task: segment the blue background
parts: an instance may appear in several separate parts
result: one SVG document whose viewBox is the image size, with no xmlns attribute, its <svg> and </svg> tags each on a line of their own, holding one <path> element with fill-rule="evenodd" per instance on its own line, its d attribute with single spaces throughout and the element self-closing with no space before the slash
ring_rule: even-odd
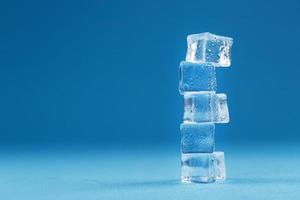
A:
<svg viewBox="0 0 300 200">
<path fill-rule="evenodd" d="M 154 162 L 164 162 L 164 153 L 168 152 L 175 157 L 168 167 L 172 172 L 172 166 L 176 169 L 169 179 L 179 180 L 179 146 L 180 140 L 179 125 L 182 121 L 183 101 L 178 92 L 178 66 L 180 61 L 185 59 L 186 47 L 186 36 L 192 33 L 209 32 L 234 38 L 231 67 L 217 70 L 218 90 L 227 94 L 231 120 L 230 124 L 218 125 L 216 131 L 217 149 L 227 152 L 229 164 L 228 171 L 232 171 L 232 182 L 242 179 L 247 174 L 252 179 L 256 174 L 265 183 L 276 182 L 278 173 L 276 169 L 266 178 L 262 170 L 249 165 L 261 162 L 260 157 L 243 164 L 240 152 L 250 155 L 272 154 L 269 166 L 281 164 L 284 156 L 287 167 L 281 167 L 284 187 L 287 182 L 299 185 L 299 170 L 292 173 L 291 179 L 285 179 L 288 171 L 298 167 L 288 161 L 298 161 L 293 156 L 299 152 L 300 126 L 298 126 L 300 108 L 299 79 L 300 68 L 298 63 L 300 40 L 300 2 L 295 0 L 264 2 L 258 1 L 128 1 L 74 1 L 13 1 L 1 2 L 0 13 L 0 143 L 3 155 L 1 163 L 7 163 L 7 168 L 2 168 L 2 173 L 7 175 L 1 184 L 13 190 L 26 184 L 26 177 L 7 186 L 7 182 L 21 177 L 14 170 L 18 171 L 22 161 L 18 156 L 26 159 L 29 153 L 34 161 L 26 163 L 28 170 L 21 174 L 31 174 L 29 182 L 34 184 L 26 191 L 28 196 L 34 194 L 35 186 L 48 180 L 50 192 L 51 184 L 47 178 L 59 177 L 58 173 L 50 176 L 47 171 L 35 174 L 35 166 L 39 166 L 40 158 L 56 161 L 55 152 L 71 152 L 77 155 L 90 150 L 104 154 L 114 163 L 107 170 L 118 171 L 116 160 L 128 158 L 118 154 L 124 152 L 135 163 L 145 160 L 132 157 L 132 152 L 146 152 L 144 158 L 150 153 Z M 149 177 L 131 184 L 126 177 L 124 185 L 131 187 L 142 186 L 142 190 L 149 187 L 157 186 L 161 187 L 165 182 L 152 182 L 145 186 L 152 172 L 165 180 L 162 171 L 157 173 L 150 170 L 156 166 L 135 166 L 148 169 Z M 88 163 L 92 166 L 98 166 L 94 174 L 101 174 L 104 160 L 101 164 L 102 157 L 93 164 L 93 158 Z M 123 180 L 99 187 L 117 190 Z M 75 170 L 74 175 L 87 168 L 83 167 Z M 256 178 L 246 183 L 258 184 Z M 113 172 L 107 179 L 116 178 Z M 77 187 L 69 184 L 70 191 Z M 131 167 L 126 165 L 123 174 Z M 245 169 L 243 173 L 237 174 L 241 169 Z M 40 181 L 35 178 L 45 176 Z M 284 153 L 277 156 L 279 150 Z M 79 159 L 91 154 L 87 153 Z M 292 154 L 292 158 L 285 157 Z M 250 173 L 250 168 L 255 170 Z"/>
</svg>

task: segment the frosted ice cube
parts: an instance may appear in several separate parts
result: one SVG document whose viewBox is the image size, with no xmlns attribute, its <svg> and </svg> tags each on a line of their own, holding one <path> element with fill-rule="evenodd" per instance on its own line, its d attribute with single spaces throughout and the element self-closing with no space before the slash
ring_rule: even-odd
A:
<svg viewBox="0 0 300 200">
<path fill-rule="evenodd" d="M 179 89 L 180 93 L 195 91 L 215 91 L 217 86 L 216 79 L 215 67 L 214 67 L 210 65 L 202 64 L 198 64 L 182 61 L 180 64 L 180 74 Z"/>
<path fill-rule="evenodd" d="M 186 57 L 186 61 L 196 63 L 209 63 L 217 67 L 229 67 L 231 63 L 230 57 L 232 42 L 233 44 L 233 39 L 229 37 L 220 36 L 206 32 L 205 33 L 195 34 L 188 35 L 187 39 L 188 45 L 187 53 Z"/>
<path fill-rule="evenodd" d="M 228 123 L 229 121 L 229 116 L 227 104 L 227 98 L 225 94 L 217 94 L 214 92 L 186 92 L 188 93 L 184 93 L 184 122 L 207 122 L 224 123 Z"/>
<path fill-rule="evenodd" d="M 212 153 L 182 153 L 181 166 L 181 178 L 182 182 L 187 183 L 193 183 L 191 182 L 200 183 L 206 183 L 218 181 L 223 181 L 226 179 L 224 153 L 222 152 L 214 152 Z"/>
<path fill-rule="evenodd" d="M 183 123 L 180 125 L 181 135 L 181 149 L 183 153 L 210 153 L 214 151 L 215 142 L 214 141 L 214 137 L 215 127 L 214 123 Z"/>
</svg>

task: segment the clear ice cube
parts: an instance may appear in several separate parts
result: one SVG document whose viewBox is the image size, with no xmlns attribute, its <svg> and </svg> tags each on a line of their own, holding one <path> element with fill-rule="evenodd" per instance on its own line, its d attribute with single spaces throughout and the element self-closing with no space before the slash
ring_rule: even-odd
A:
<svg viewBox="0 0 300 200">
<path fill-rule="evenodd" d="M 187 92 L 189 93 L 184 93 L 184 122 L 197 122 L 199 123 L 204 122 L 227 123 L 229 122 L 229 116 L 227 102 L 227 98 L 225 94 L 217 94 L 214 92 Z"/>
<path fill-rule="evenodd" d="M 205 33 L 195 34 L 188 35 L 187 39 L 188 45 L 186 59 L 186 61 L 196 63 L 208 63 L 217 67 L 229 67 L 231 63 L 230 55 L 231 53 L 231 48 L 233 41 L 233 39 L 229 37 L 220 36 L 206 32 Z"/>
<path fill-rule="evenodd" d="M 180 125 L 181 135 L 181 149 L 183 153 L 210 153 L 214 151 L 215 142 L 214 139 L 215 127 L 214 123 L 183 123 Z"/>
<path fill-rule="evenodd" d="M 181 166 L 181 178 L 182 182 L 187 183 L 193 183 L 191 182 L 200 183 L 208 183 L 218 181 L 223 181 L 226 179 L 224 153 L 222 152 L 214 152 L 212 153 L 182 153 Z"/>
<path fill-rule="evenodd" d="M 213 92 L 191 92 L 189 93 L 185 93 L 184 96 L 184 122 L 211 122 L 215 121 L 216 117 L 215 116 L 217 112 L 218 107 L 217 102 L 217 95 Z"/>
<path fill-rule="evenodd" d="M 179 90 L 182 94 L 186 92 L 199 91 L 215 91 L 217 86 L 216 80 L 216 76 L 215 67 L 214 67 L 210 65 L 202 64 L 198 64 L 182 61 L 180 64 L 180 73 Z"/>
</svg>

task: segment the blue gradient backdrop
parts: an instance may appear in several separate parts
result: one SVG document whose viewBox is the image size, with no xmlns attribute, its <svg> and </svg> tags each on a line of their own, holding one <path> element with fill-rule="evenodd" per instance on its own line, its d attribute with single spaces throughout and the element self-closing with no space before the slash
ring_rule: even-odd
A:
<svg viewBox="0 0 300 200">
<path fill-rule="evenodd" d="M 218 126 L 218 143 L 250 142 L 260 143 L 300 141 L 300 129 L 298 125 L 300 108 L 299 80 L 300 12 L 299 1 L 286 1 L 267 3 L 259 1 L 144 1 L 91 1 L 13 1 L 1 3 L 0 50 L 1 54 L 0 77 L 0 144 L 6 146 L 27 145 L 31 146 L 80 145 L 114 145 L 125 144 L 131 146 L 148 144 L 162 146 L 179 144 L 179 125 L 182 119 L 183 101 L 178 92 L 178 63 L 185 58 L 186 48 L 186 38 L 188 34 L 208 31 L 218 34 L 233 37 L 232 67 L 227 69 L 218 69 L 218 91 L 228 93 L 231 124 Z"/>
<path fill-rule="evenodd" d="M 0 2 L 0 195 L 0 199 L 54 199 L 58 200 L 77 199 L 106 199 L 204 199 L 208 200 L 231 199 L 300 199 L 300 162 L 299 157 L 300 147 L 299 104 L 300 68 L 299 64 L 300 46 L 300 4 L 299 0 L 266 2 L 257 0 L 247 1 L 172 1 L 121 1 L 97 0 L 77 1 L 37 0 L 21 1 L 13 0 Z M 231 67 L 217 70 L 218 92 L 227 93 L 231 120 L 229 124 L 217 125 L 216 130 L 216 149 L 226 151 L 227 180 L 224 184 L 184 185 L 180 183 L 180 137 L 179 126 L 182 120 L 183 100 L 178 91 L 178 66 L 180 61 L 185 59 L 187 34 L 207 31 L 234 38 Z"/>
</svg>

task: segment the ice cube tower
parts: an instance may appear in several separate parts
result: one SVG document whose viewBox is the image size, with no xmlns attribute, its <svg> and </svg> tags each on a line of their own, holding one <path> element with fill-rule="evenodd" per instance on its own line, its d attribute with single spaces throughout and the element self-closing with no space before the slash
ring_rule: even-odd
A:
<svg viewBox="0 0 300 200">
<path fill-rule="evenodd" d="M 216 75 L 216 67 L 229 67 L 231 63 L 230 56 L 231 47 L 233 42 L 232 38 L 220 36 L 206 32 L 206 33 L 188 35 L 187 40 L 188 45 L 187 50 L 186 60 L 180 63 L 180 73 L 179 90 L 184 98 L 184 111 L 183 122 L 180 126 L 181 136 L 181 180 L 185 183 L 208 183 L 218 181 L 224 181 L 226 177 L 224 154 L 223 152 L 215 152 L 215 123 L 229 123 L 229 117 L 226 94 L 216 93 L 217 86 Z"/>
</svg>

